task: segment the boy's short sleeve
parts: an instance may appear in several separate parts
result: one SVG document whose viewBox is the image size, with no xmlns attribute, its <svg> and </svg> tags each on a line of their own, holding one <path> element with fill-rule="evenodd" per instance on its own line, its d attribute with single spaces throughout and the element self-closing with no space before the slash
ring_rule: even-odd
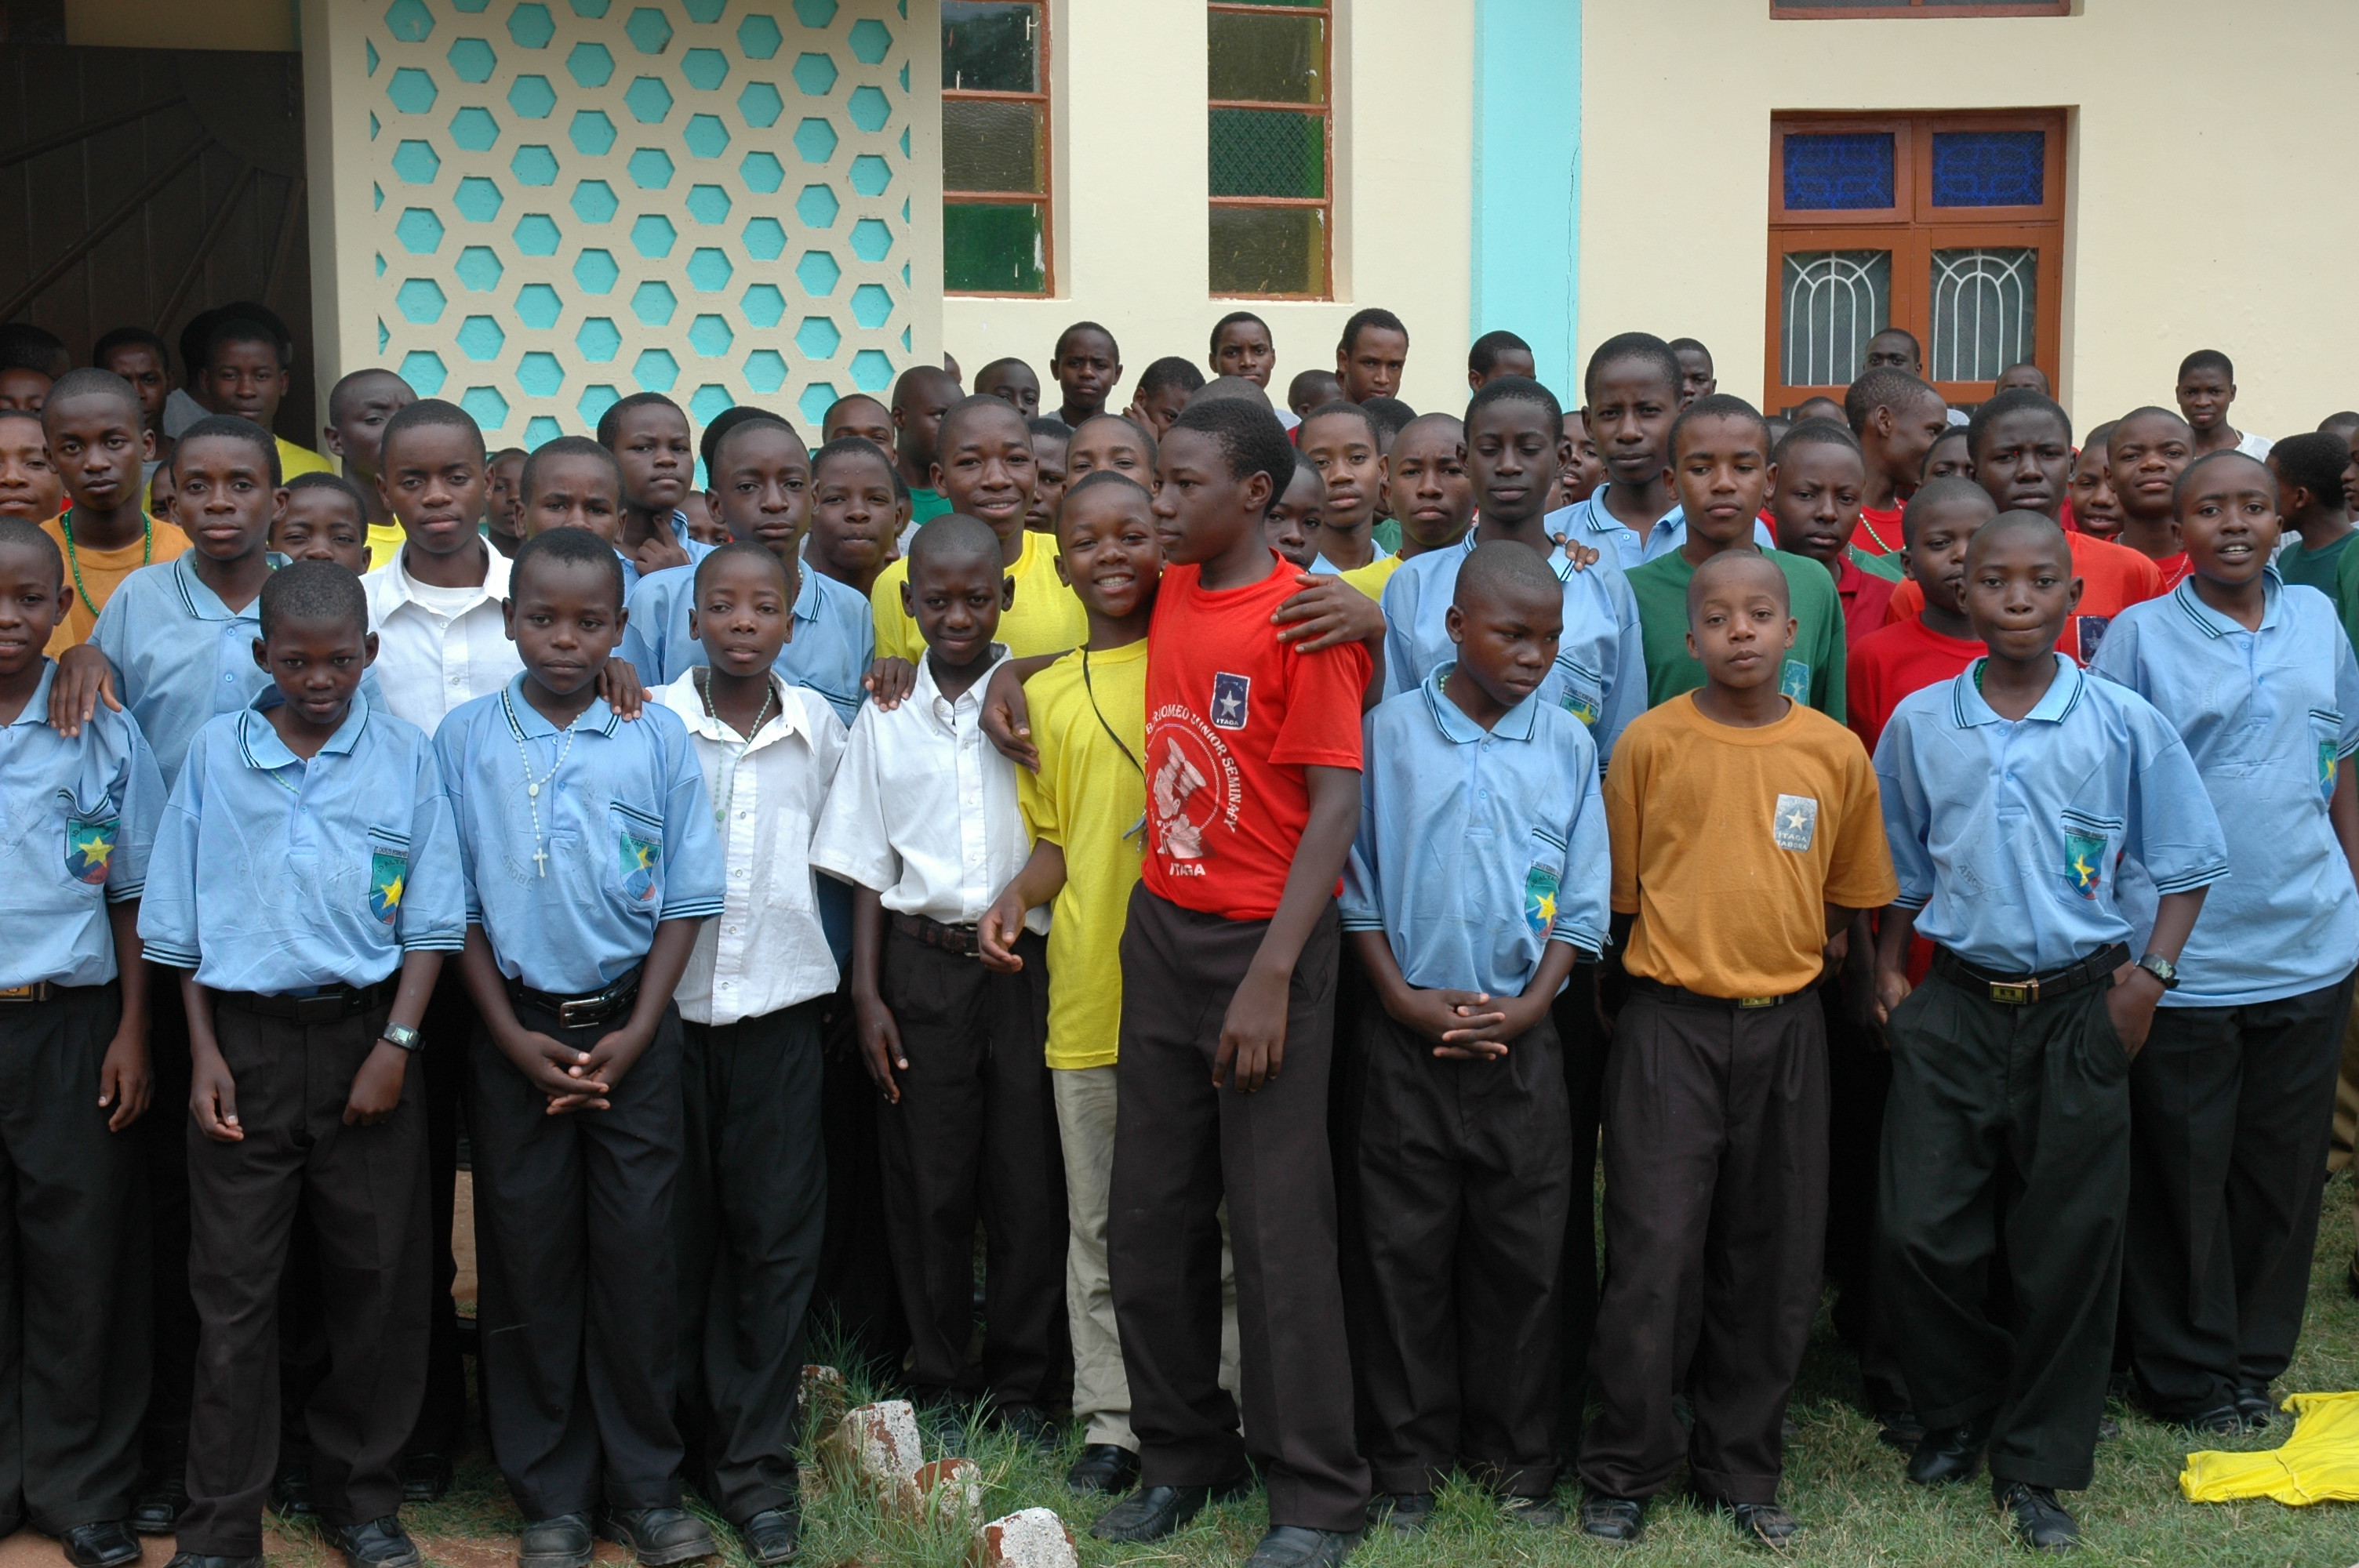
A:
<svg viewBox="0 0 2359 1568">
<path fill-rule="evenodd" d="M 2167 719 L 2141 699 L 2134 699 L 2144 712 L 2132 714 L 2132 764 L 2130 808 L 2124 846 L 2125 853 L 2147 868 L 2158 895 L 2187 892 L 2223 879 L 2229 874 L 2223 833 L 2202 778 L 2185 745 Z"/>
<path fill-rule="evenodd" d="M 923 645 L 914 620 L 902 609 L 901 586 L 908 579 L 907 557 L 887 564 L 871 588 L 870 605 L 875 657 L 897 657 L 914 663 L 922 655 Z"/>
<path fill-rule="evenodd" d="M 1823 897 L 1827 903 L 1848 909 L 1878 909 L 1893 902 L 1899 891 L 1888 846 L 1876 773 L 1864 751 L 1846 730 L 1842 738 L 1846 752 L 1843 815 L 1829 867 Z"/>
<path fill-rule="evenodd" d="M 1409 675 L 1413 648 L 1412 630 L 1417 617 L 1422 573 L 1396 571 L 1383 588 L 1379 604 L 1386 623 L 1385 644 L 1386 663 L 1382 695 L 1386 697 L 1396 696 L 1417 683 Z"/>
<path fill-rule="evenodd" d="M 1889 903 L 1911 910 L 1922 909 L 1931 898 L 1935 883 L 1935 867 L 1925 839 L 1930 821 L 1930 803 L 1919 771 L 1915 729 L 1897 711 L 1883 730 L 1874 762 L 1886 845 L 1895 876 L 1896 891 Z"/>
<path fill-rule="evenodd" d="M 397 908 L 397 937 L 405 953 L 419 951 L 457 952 L 463 948 L 467 921 L 466 892 L 452 809 L 443 785 L 438 757 L 421 734 L 414 777 L 408 860 Z"/>
<path fill-rule="evenodd" d="M 455 829 L 465 815 L 465 724 L 446 721 L 437 730 L 432 744 L 438 775 L 448 810 L 454 824 L 454 838 L 464 921 L 469 925 L 480 925 L 483 918 L 475 875 L 473 847 L 467 834 Z"/>
<path fill-rule="evenodd" d="M 1608 907 L 1612 893 L 1612 838 L 1599 771 L 1593 763 L 1568 771 L 1580 774 L 1579 786 L 1566 791 L 1574 805 L 1563 829 L 1566 841 L 1565 871 L 1560 881 L 1557 914 L 1550 930 L 1550 938 L 1594 955 L 1603 953 L 1610 927 Z M 1643 695 L 1643 679 L 1637 687 Z"/>
<path fill-rule="evenodd" d="M 2354 657 L 2353 643 L 2347 636 L 2339 642 L 2335 650 L 2336 667 L 2334 683 L 2337 705 L 2342 717 L 2342 726 L 2337 747 L 2337 761 L 2347 759 L 2359 752 L 2359 657 Z"/>
<path fill-rule="evenodd" d="M 1048 743 L 1041 714 L 1036 708 L 1034 716 L 1034 734 L 1039 741 L 1038 771 L 1019 766 L 1016 770 L 1018 803 L 1028 836 L 1036 841 L 1044 841 L 1064 847 L 1062 815 L 1059 804 L 1061 788 L 1061 752 L 1057 746 Z"/>
<path fill-rule="evenodd" d="M 1342 928 L 1346 931 L 1380 931 L 1384 929 L 1380 892 L 1376 794 L 1376 769 L 1364 768 L 1361 774 L 1361 811 L 1356 833 L 1345 862 L 1339 909 Z M 1364 721 L 1364 755 L 1375 754 L 1375 714 L 1373 710 Z"/>
<path fill-rule="evenodd" d="M 1603 797 L 1611 859 L 1610 908 L 1614 914 L 1635 914 L 1639 909 L 1637 869 L 1640 844 L 1637 796 L 1643 786 L 1638 775 L 1645 765 L 1645 745 L 1625 743 L 1617 748 L 1606 770 Z"/>
<path fill-rule="evenodd" d="M 663 903 L 658 920 L 706 919 L 722 912 L 725 871 L 704 778 L 683 725 L 668 709 L 650 704 L 639 723 L 659 722 L 658 732 L 666 773 L 665 780 Z"/>
<path fill-rule="evenodd" d="M 634 667 L 643 686 L 652 692 L 677 677 L 679 673 L 664 668 L 665 619 L 672 597 L 658 580 L 663 574 L 659 573 L 645 578 L 631 590 L 626 601 L 627 620 L 615 654 Z"/>
<path fill-rule="evenodd" d="M 881 808 L 881 788 L 875 731 L 883 714 L 873 705 L 864 706 L 853 724 L 815 830 L 811 852 L 813 868 L 855 885 L 881 892 L 899 881 L 900 860 L 886 834 Z"/>
<path fill-rule="evenodd" d="M 190 752 L 158 822 L 141 903 L 138 929 L 147 958 L 168 968 L 193 970 L 199 967 L 196 878 L 206 737 L 201 731 Z"/>
<path fill-rule="evenodd" d="M 1647 711 L 1649 705 L 1649 687 L 1645 650 L 1644 629 L 1634 593 L 1629 589 L 1626 578 L 1618 578 L 1612 597 L 1619 625 L 1616 663 L 1603 712 L 1592 733 L 1603 765 L 1610 762 L 1615 745 L 1631 722 Z"/>
<path fill-rule="evenodd" d="M 1317 766 L 1360 770 L 1363 765 L 1362 699 L 1372 672 L 1372 661 L 1364 646 L 1353 643 L 1312 654 L 1298 654 L 1285 648 L 1280 655 L 1293 661 L 1287 696 L 1287 708 L 1268 756 L 1271 762 L 1281 765 Z"/>
<path fill-rule="evenodd" d="M 104 895 L 108 903 L 121 903 L 142 897 L 149 871 L 156 838 L 168 798 L 156 759 L 136 720 L 126 712 L 118 716 L 125 733 L 126 745 L 122 773 L 116 847 L 108 865 Z"/>
<path fill-rule="evenodd" d="M 1818 620 L 1818 646 L 1813 654 L 1814 676 L 1811 706 L 1839 724 L 1845 723 L 1847 711 L 1847 642 L 1841 599 L 1835 590 L 1832 579 L 1823 572 L 1828 610 Z"/>
</svg>

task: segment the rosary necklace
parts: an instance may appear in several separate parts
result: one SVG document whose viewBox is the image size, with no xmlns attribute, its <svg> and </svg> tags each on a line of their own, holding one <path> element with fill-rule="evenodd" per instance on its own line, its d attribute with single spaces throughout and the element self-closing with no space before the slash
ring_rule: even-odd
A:
<svg viewBox="0 0 2359 1568">
<path fill-rule="evenodd" d="M 522 762 L 533 827 L 536 849 L 533 858 L 541 878 L 546 879 L 548 858 L 538 812 L 538 797 L 567 760 L 576 732 L 575 722 L 569 722 L 564 732 L 565 740 L 551 768 L 538 780 L 534 780 L 524 732 L 514 708 L 509 692 L 504 688 L 501 696 L 502 705 Z"/>
<path fill-rule="evenodd" d="M 713 814 L 716 827 L 724 823 L 730 804 L 734 798 L 734 775 L 738 765 L 766 723 L 777 691 L 775 682 L 766 682 L 764 699 L 747 733 L 733 746 L 727 741 L 723 741 L 727 762 Z M 727 724 L 718 714 L 710 692 L 710 669 L 698 677 L 696 687 L 708 715 L 727 729 Z"/>
</svg>

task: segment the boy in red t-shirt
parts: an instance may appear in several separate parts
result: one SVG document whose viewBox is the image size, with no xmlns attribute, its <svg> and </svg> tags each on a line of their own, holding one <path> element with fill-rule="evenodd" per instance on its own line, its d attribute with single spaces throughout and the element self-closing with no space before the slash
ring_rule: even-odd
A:
<svg viewBox="0 0 2359 1568">
<path fill-rule="evenodd" d="M 2151 406 L 2139 408 L 2116 422 L 2108 438 L 2107 465 L 2124 524 L 2118 535 L 2120 543 L 2153 561 L 2161 575 L 2162 591 L 2169 591 L 2192 572 L 2182 541 L 2173 502 L 2177 481 L 2195 456 L 2197 436 L 2189 422 L 2168 410 Z"/>
<path fill-rule="evenodd" d="M 1361 713 L 1372 665 L 1358 643 L 1313 653 L 1280 643 L 1271 615 L 1299 589 L 1298 574 L 1266 546 L 1263 519 L 1295 469 L 1295 451 L 1273 415 L 1253 403 L 1222 399 L 1188 407 L 1164 436 L 1155 522 L 1168 560 L 1148 635 L 1146 859 L 1122 942 L 1123 997 L 1108 1247 L 1112 1286 L 1140 1448 L 1141 1487 L 1093 1527 L 1103 1540 L 1151 1541 L 1180 1530 L 1215 1496 L 1237 1495 L 1253 1481 L 1234 1406 L 1219 1386 L 1221 1202 L 1234 1255 L 1246 1431 L 1270 1500 L 1266 1552 L 1291 1565 L 1340 1563 L 1363 1530 L 1371 1476 L 1354 1444 L 1353 1382 L 1346 1350 L 1326 1108 L 1340 935 L 1335 893 L 1360 814 Z"/>
<path fill-rule="evenodd" d="M 1919 688 L 1955 677 L 1987 649 L 1974 637 L 1962 608 L 1965 553 L 1974 533 L 1996 514 L 1995 503 L 1976 482 L 1953 477 L 1930 481 L 1912 498 L 1904 514 L 1905 558 L 1920 609 L 1908 620 L 1890 622 L 1851 645 L 1847 669 L 1847 721 L 1872 756 L 1884 726 L 1902 698 Z"/>
</svg>

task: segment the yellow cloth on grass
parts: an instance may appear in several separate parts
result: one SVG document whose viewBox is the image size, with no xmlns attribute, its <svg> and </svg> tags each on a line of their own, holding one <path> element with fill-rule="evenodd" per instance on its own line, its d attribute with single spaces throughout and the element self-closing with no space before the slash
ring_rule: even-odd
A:
<svg viewBox="0 0 2359 1568">
<path fill-rule="evenodd" d="M 2323 1501 L 2359 1501 L 2359 1392 L 2296 1394 L 2282 1405 L 2296 1415 L 2296 1429 L 2284 1444 L 2276 1450 L 2247 1453 L 2208 1451 L 2190 1454 L 2179 1481 L 2182 1493 L 2190 1502 L 2220 1502 L 2263 1497 L 2294 1507 Z"/>
</svg>

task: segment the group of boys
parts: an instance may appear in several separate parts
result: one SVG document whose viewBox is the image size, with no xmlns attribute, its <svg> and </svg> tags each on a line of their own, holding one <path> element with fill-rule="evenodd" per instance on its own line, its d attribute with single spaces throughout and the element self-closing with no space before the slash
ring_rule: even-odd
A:
<svg viewBox="0 0 2359 1568">
<path fill-rule="evenodd" d="M 520 1568 L 585 1568 L 602 1532 L 657 1566 L 715 1552 L 691 1484 L 762 1564 L 798 1552 L 799 1374 L 815 1298 L 829 1301 L 938 1422 L 980 1417 L 1049 1453 L 1082 1426 L 1068 1483 L 1111 1497 L 1098 1537 L 1150 1542 L 1258 1483 L 1270 1510 L 1254 1568 L 1338 1563 L 1370 1529 L 1420 1532 L 1455 1472 L 1541 1527 L 1571 1454 L 1585 1534 L 1630 1542 L 1677 1472 L 1747 1541 L 1782 1546 L 1800 1527 L 1778 1503 L 1786 1408 L 1827 1275 L 1871 1406 L 1919 1485 L 1978 1476 L 2028 1546 L 2077 1542 L 2058 1494 L 2090 1485 L 2119 1322 L 2139 1401 L 2203 1433 L 2265 1428 L 2299 1331 L 2359 939 L 2359 672 L 2346 430 L 2248 454 L 2219 355 L 2181 367 L 2181 406 L 2115 421 L 2093 469 L 2044 383 L 2016 373 L 1962 426 L 1886 333 L 1836 417 L 1769 418 L 1717 389 L 1703 345 L 1625 333 L 1597 349 L 1568 413 L 1510 332 L 1474 343 L 1463 418 L 1398 403 L 1407 329 L 1368 309 L 1276 409 L 1268 325 L 1241 311 L 1213 328 L 1207 367 L 1158 360 L 1117 416 L 1114 338 L 1084 321 L 1056 343 L 1057 418 L 1022 362 L 903 374 L 891 397 L 831 407 L 816 451 L 779 416 L 733 408 L 701 432 L 660 395 L 622 398 L 587 438 L 492 453 L 468 414 L 367 369 L 333 388 L 328 438 L 347 475 L 297 473 L 245 387 L 291 351 L 249 315 L 215 322 L 201 377 L 215 409 L 163 441 L 164 346 L 116 333 L 0 432 L 0 806 L 38 894 L 0 914 L 14 1076 L 0 1133 L 19 1191 L 9 1261 L 29 1288 L 14 1337 L 10 1502 L 84 1568 L 133 1562 L 139 1530 L 178 1533 L 179 1568 L 259 1568 L 264 1507 L 314 1509 L 353 1568 L 410 1568 L 400 1503 L 440 1494 L 466 1413 L 450 1234 L 461 1128 L 473 1153 L 483 1412 L 524 1528 Z"/>
</svg>

